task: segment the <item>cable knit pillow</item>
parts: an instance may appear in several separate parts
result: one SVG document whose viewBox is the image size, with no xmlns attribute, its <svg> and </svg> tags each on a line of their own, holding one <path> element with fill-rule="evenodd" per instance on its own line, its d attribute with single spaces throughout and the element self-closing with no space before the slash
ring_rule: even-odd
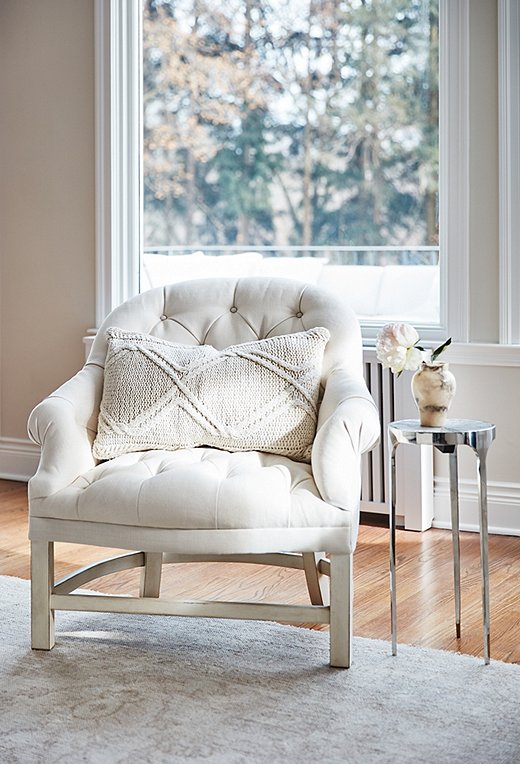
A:
<svg viewBox="0 0 520 764">
<path fill-rule="evenodd" d="M 172 343 L 148 335 L 108 329 L 108 349 L 104 374 L 104 387 L 93 454 L 97 459 L 109 459 L 128 452 L 155 449 L 173 450 L 201 446 L 210 446 L 229 451 L 259 450 L 284 455 L 299 461 L 309 461 L 316 426 L 319 388 L 324 348 L 329 338 L 329 330 L 322 328 L 235 345 L 219 351 L 209 345 L 195 346 Z"/>
</svg>

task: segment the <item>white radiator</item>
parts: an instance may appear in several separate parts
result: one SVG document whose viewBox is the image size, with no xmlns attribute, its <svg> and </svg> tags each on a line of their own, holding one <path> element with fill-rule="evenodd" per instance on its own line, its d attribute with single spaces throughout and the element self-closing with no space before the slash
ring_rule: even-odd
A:
<svg viewBox="0 0 520 764">
<path fill-rule="evenodd" d="M 397 419 L 417 418 L 417 412 L 410 388 L 411 372 L 404 372 L 397 380 L 389 369 L 384 369 L 377 360 L 374 348 L 364 348 L 364 374 L 367 385 L 374 399 L 380 414 L 381 436 L 379 443 L 372 451 L 363 456 L 362 477 L 361 511 L 388 515 L 389 485 L 389 460 L 387 430 L 388 423 Z M 424 530 L 430 527 L 433 519 L 433 458 L 432 449 L 426 446 L 403 446 L 397 450 L 397 471 L 396 480 L 398 521 L 410 530 Z"/>
</svg>

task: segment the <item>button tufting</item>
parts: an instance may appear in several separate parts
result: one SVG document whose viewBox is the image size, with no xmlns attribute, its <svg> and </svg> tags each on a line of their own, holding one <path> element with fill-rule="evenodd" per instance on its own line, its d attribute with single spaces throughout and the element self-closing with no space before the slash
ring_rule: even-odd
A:
<svg viewBox="0 0 520 764">
<path fill-rule="evenodd" d="M 160 320 L 163 321 L 167 320 L 168 317 L 164 314 L 162 316 L 161 314 Z"/>
<path fill-rule="evenodd" d="M 236 306 L 232 306 L 230 309 L 231 314 L 232 313 L 236 313 L 237 312 L 237 308 Z"/>
<path fill-rule="evenodd" d="M 296 313 L 296 317 L 298 318 L 302 318 L 303 314 L 300 310 L 299 312 Z"/>
</svg>

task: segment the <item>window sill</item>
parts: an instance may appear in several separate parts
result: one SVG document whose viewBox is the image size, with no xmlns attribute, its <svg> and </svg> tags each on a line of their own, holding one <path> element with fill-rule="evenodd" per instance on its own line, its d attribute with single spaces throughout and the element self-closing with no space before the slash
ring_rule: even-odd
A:
<svg viewBox="0 0 520 764">
<path fill-rule="evenodd" d="M 520 345 L 510 345 L 494 343 L 453 343 L 443 354 L 442 359 L 452 364 L 479 366 L 520 367 Z M 372 360 L 375 356 L 375 348 L 373 344 L 364 344 L 365 359 Z"/>
</svg>

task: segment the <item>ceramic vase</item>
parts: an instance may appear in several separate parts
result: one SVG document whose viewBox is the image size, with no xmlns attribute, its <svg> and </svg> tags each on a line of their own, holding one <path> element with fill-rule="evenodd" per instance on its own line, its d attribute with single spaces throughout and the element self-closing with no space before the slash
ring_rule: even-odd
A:
<svg viewBox="0 0 520 764">
<path fill-rule="evenodd" d="M 412 378 L 412 392 L 419 410 L 421 426 L 434 427 L 440 427 L 445 423 L 450 405 L 456 391 L 456 381 L 454 375 L 450 372 L 448 363 L 429 363 L 423 362 Z"/>
</svg>

